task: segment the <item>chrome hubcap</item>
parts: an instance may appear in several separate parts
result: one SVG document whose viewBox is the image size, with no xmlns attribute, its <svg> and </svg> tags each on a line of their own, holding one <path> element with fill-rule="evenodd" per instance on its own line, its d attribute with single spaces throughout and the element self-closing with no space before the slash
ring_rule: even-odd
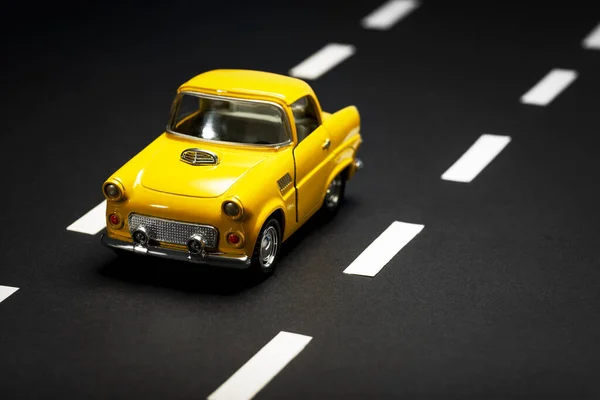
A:
<svg viewBox="0 0 600 400">
<path fill-rule="evenodd" d="M 270 226 L 265 229 L 261 240 L 260 253 L 260 260 L 262 267 L 267 268 L 271 267 L 274 261 L 278 248 L 278 235 L 277 230 L 272 226 Z"/>
<path fill-rule="evenodd" d="M 325 201 L 326 207 L 330 209 L 335 209 L 339 203 L 341 194 L 342 186 L 342 178 L 338 175 L 330 184 L 326 192 Z"/>
</svg>

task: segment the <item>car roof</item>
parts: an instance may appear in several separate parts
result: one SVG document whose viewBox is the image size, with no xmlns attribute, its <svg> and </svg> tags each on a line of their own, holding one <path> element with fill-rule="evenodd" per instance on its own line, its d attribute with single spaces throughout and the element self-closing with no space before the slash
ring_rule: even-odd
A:
<svg viewBox="0 0 600 400">
<path fill-rule="evenodd" d="M 310 94 L 314 95 L 312 88 L 305 82 L 299 79 L 283 75 L 267 72 L 250 70 L 230 69 L 219 69 L 206 72 L 196 76 L 180 86 L 179 91 L 194 91 L 211 92 L 224 95 L 228 93 L 246 95 L 256 97 L 276 98 L 289 105 L 301 97 Z"/>
</svg>

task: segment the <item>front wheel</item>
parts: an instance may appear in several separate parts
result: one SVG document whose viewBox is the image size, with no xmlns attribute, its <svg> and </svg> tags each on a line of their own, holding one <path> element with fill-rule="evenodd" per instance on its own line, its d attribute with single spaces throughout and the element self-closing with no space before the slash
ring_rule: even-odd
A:
<svg viewBox="0 0 600 400">
<path fill-rule="evenodd" d="M 262 274 L 269 275 L 273 273 L 280 253 L 282 241 L 281 227 L 279 221 L 275 218 L 270 218 L 262 227 L 257 239 L 252 259 L 252 263 L 251 266 L 254 271 Z"/>
</svg>

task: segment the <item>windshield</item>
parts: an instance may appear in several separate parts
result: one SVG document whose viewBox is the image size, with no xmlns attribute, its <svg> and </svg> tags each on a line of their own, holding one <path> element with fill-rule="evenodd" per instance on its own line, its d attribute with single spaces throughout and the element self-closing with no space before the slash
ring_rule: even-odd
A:
<svg viewBox="0 0 600 400">
<path fill-rule="evenodd" d="M 288 142 L 290 138 L 285 128 L 283 110 L 279 108 L 275 104 L 233 99 L 205 97 L 191 93 L 183 93 L 178 95 L 175 101 L 172 118 L 168 128 L 172 132 L 208 140 L 238 143 L 266 145 L 273 145 Z"/>
</svg>

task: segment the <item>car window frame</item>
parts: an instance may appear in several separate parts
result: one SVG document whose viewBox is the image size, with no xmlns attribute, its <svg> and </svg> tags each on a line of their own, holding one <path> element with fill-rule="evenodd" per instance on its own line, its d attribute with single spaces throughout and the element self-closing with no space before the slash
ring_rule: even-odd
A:
<svg viewBox="0 0 600 400">
<path fill-rule="evenodd" d="M 168 122 L 166 128 L 166 132 L 177 136 L 211 144 L 248 147 L 257 148 L 263 148 L 276 149 L 288 146 L 294 143 L 294 140 L 289 117 L 285 108 L 280 104 L 274 101 L 259 99 L 250 99 L 242 97 L 232 96 L 216 95 L 190 90 L 185 90 L 177 93 L 172 103 Z M 250 102 L 266 104 L 274 106 L 279 109 L 282 115 L 282 120 L 287 138 L 287 140 L 283 142 L 271 144 L 263 144 L 247 143 L 213 140 L 197 137 L 180 133 L 171 129 L 174 125 L 175 119 L 179 110 L 180 100 L 184 95 L 192 95 L 201 98 L 205 98 L 215 100 L 230 100 L 244 102 Z"/>
</svg>

